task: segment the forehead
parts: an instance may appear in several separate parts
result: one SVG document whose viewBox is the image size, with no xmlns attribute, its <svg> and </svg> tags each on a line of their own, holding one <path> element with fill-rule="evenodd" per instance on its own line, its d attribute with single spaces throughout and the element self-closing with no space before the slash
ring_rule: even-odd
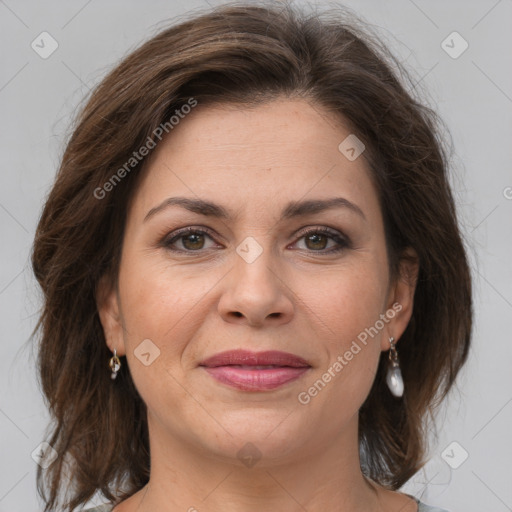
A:
<svg viewBox="0 0 512 512">
<path fill-rule="evenodd" d="M 376 207 L 377 198 L 364 155 L 350 161 L 338 147 L 351 135 L 350 128 L 338 118 L 319 107 L 302 100 L 282 99 L 252 107 L 228 105 L 197 107 L 180 121 L 152 152 L 136 194 L 134 208 L 138 216 L 144 215 L 157 203 L 172 195 L 214 199 L 224 203 L 233 214 L 260 214 L 285 202 L 307 198 L 331 197 L 342 194 L 353 202 L 363 202 L 367 209 Z"/>
</svg>

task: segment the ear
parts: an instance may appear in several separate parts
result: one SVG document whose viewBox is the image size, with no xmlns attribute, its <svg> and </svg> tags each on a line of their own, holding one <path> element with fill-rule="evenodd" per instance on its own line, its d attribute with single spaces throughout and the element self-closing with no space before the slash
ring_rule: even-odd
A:
<svg viewBox="0 0 512 512">
<path fill-rule="evenodd" d="M 381 350 L 385 351 L 390 348 L 389 337 L 393 337 L 396 343 L 400 339 L 408 324 L 412 315 L 414 303 L 414 297 L 419 269 L 419 259 L 415 250 L 411 248 L 407 248 L 403 252 L 400 259 L 400 267 L 399 274 L 395 281 L 391 284 L 387 300 L 387 310 L 395 311 L 395 315 L 386 326 L 386 330 L 387 336 L 383 336 L 381 340 Z"/>
<path fill-rule="evenodd" d="M 126 352 L 123 333 L 124 332 L 121 314 L 120 311 L 118 294 L 116 288 L 107 276 L 102 276 L 99 281 L 96 291 L 96 302 L 101 324 L 103 328 L 106 344 L 113 353 L 115 348 L 118 356 L 124 356 Z"/>
</svg>

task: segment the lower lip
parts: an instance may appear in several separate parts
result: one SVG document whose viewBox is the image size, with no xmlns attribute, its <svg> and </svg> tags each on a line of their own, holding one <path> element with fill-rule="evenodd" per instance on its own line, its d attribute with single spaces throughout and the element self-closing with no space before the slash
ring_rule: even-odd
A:
<svg viewBox="0 0 512 512">
<path fill-rule="evenodd" d="M 217 367 L 204 367 L 207 372 L 214 378 L 223 383 L 242 390 L 249 391 L 257 391 L 274 389 L 287 383 L 296 380 L 310 368 L 308 367 L 295 368 L 291 367 L 280 367 L 265 369 L 259 369 L 247 367 L 231 366 L 221 366 Z"/>
</svg>

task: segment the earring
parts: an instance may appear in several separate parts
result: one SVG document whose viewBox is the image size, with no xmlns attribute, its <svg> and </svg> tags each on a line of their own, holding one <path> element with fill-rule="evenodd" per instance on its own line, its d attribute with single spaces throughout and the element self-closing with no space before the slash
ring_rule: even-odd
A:
<svg viewBox="0 0 512 512">
<path fill-rule="evenodd" d="M 392 394 L 397 397 L 402 397 L 404 390 L 404 384 L 398 360 L 398 355 L 394 343 L 394 338 L 390 336 L 389 340 L 391 347 L 389 354 L 389 363 L 386 380 L 388 386 Z"/>
<path fill-rule="evenodd" d="M 117 355 L 116 349 L 114 349 L 114 353 L 113 357 L 110 358 L 109 365 L 112 371 L 111 375 L 111 379 L 113 379 L 113 380 L 117 377 L 117 373 L 121 367 L 121 363 L 119 358 Z"/>
</svg>

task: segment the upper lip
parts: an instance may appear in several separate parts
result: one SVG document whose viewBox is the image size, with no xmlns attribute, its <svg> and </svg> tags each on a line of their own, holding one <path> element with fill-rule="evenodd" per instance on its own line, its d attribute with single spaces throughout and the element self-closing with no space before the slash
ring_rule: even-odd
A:
<svg viewBox="0 0 512 512">
<path fill-rule="evenodd" d="M 293 354 L 279 351 L 275 351 L 253 352 L 245 350 L 232 350 L 219 353 L 202 361 L 199 366 L 214 367 L 232 365 L 257 366 L 270 366 L 305 367 L 310 367 L 309 363 L 302 358 Z"/>
</svg>

